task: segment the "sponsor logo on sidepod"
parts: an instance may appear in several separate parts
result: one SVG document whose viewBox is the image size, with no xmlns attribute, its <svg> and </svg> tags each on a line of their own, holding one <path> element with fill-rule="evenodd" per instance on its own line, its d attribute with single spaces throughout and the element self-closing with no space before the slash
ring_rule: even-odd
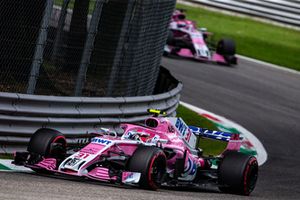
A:
<svg viewBox="0 0 300 200">
<path fill-rule="evenodd" d="M 108 145 L 113 142 L 110 140 L 105 139 L 101 138 L 92 138 L 91 143 L 96 143 L 106 145 Z"/>
</svg>

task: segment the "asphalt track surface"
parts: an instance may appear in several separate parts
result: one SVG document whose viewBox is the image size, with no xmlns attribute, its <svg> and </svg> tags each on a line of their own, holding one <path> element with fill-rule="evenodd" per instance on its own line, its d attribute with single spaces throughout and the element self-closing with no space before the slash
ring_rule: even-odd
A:
<svg viewBox="0 0 300 200">
<path fill-rule="evenodd" d="M 126 199 L 135 200 L 150 199 L 161 200 L 219 199 L 300 199 L 300 160 L 299 156 L 300 142 L 300 75 L 290 73 L 262 66 L 248 61 L 240 60 L 239 67 L 229 67 L 195 62 L 189 60 L 164 58 L 162 64 L 166 67 L 180 80 L 184 83 L 184 87 L 181 100 L 213 112 L 228 118 L 240 124 L 256 135 L 264 145 L 268 153 L 268 161 L 260 169 L 259 181 L 255 190 L 250 197 L 245 197 L 220 193 L 215 190 L 205 190 L 196 191 L 172 189 L 173 190 L 162 189 L 155 191 L 149 191 L 133 188 L 116 187 L 111 185 L 67 180 L 22 173 L 6 173 L 0 172 L 0 199 L 28 199 L 32 200 L 49 199 Z"/>
</svg>

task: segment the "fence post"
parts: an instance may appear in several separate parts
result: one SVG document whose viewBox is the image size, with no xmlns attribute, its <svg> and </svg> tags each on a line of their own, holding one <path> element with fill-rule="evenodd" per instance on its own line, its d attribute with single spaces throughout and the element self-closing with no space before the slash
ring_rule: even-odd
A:
<svg viewBox="0 0 300 200">
<path fill-rule="evenodd" d="M 47 0 L 43 18 L 41 24 L 40 32 L 38 37 L 35 51 L 33 61 L 31 68 L 27 90 L 27 94 L 33 94 L 35 90 L 37 79 L 39 75 L 39 71 L 42 63 L 43 63 L 43 54 L 46 43 L 48 31 L 48 27 L 51 16 L 54 0 Z"/>
<path fill-rule="evenodd" d="M 52 57 L 51 59 L 56 63 L 57 58 L 59 54 L 59 49 L 60 49 L 59 45 L 62 44 L 62 34 L 65 23 L 65 21 L 67 14 L 67 10 L 70 0 L 64 0 L 63 3 L 62 8 L 61 6 L 61 11 L 59 19 L 58 24 L 56 35 L 54 41 Z"/>
<path fill-rule="evenodd" d="M 96 0 L 96 2 L 89 28 L 82 56 L 79 69 L 77 78 L 76 83 L 74 95 L 77 96 L 81 96 L 82 92 L 82 90 L 86 76 L 88 66 L 90 62 L 90 59 L 92 52 L 96 35 L 98 30 L 98 26 L 101 16 L 104 1 L 102 0 Z"/>
</svg>

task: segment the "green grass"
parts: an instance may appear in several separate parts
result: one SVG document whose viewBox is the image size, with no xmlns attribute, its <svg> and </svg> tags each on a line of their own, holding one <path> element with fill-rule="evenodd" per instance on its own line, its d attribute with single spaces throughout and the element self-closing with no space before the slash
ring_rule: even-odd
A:
<svg viewBox="0 0 300 200">
<path fill-rule="evenodd" d="M 1 153 L 0 155 L 0 159 L 13 159 L 13 154 L 7 154 L 9 153 L 5 154 Z"/>
<path fill-rule="evenodd" d="M 196 126 L 206 128 L 212 130 L 217 130 L 217 127 L 210 121 L 203 117 L 202 117 L 197 113 L 188 109 L 185 107 L 181 105 L 179 105 L 176 111 L 177 113 L 177 117 L 181 117 L 188 125 Z"/>
<path fill-rule="evenodd" d="M 192 111 L 181 105 L 177 108 L 177 117 L 181 117 L 188 125 L 192 125 L 213 130 L 218 130 L 218 129 L 212 122 L 201 116 L 197 113 Z M 204 155 L 208 156 L 209 155 L 217 155 L 221 153 L 225 148 L 227 144 L 228 143 L 220 141 L 204 138 L 200 138 L 200 140 L 198 140 L 198 145 L 202 150 L 203 148 Z"/>
<path fill-rule="evenodd" d="M 187 18 L 196 21 L 199 27 L 206 27 L 208 31 L 213 32 L 216 40 L 224 37 L 228 37 L 234 39 L 237 45 L 237 53 L 243 55 L 268 62 L 294 69 L 300 71 L 300 31 L 294 30 L 256 21 L 246 17 L 238 17 L 207 10 L 197 7 L 193 7 L 181 4 L 177 4 L 177 8 L 182 8 L 186 10 Z"/>
</svg>

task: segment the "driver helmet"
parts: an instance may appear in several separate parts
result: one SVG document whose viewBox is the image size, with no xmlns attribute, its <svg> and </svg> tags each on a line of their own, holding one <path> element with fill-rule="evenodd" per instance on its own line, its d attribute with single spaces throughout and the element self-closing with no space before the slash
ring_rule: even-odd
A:
<svg viewBox="0 0 300 200">
<path fill-rule="evenodd" d="M 133 131 L 128 131 L 125 138 L 128 139 L 132 139 L 130 140 L 136 139 L 137 133 Z"/>
</svg>

